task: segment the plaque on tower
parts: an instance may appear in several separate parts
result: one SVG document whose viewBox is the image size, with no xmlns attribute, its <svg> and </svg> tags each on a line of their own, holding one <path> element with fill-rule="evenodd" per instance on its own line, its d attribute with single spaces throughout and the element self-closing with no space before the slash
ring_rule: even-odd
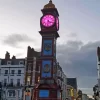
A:
<svg viewBox="0 0 100 100">
<path fill-rule="evenodd" d="M 45 43 L 44 46 L 44 50 L 48 52 L 51 50 L 51 46 L 53 46 L 49 43 Z"/>
<path fill-rule="evenodd" d="M 51 76 L 51 68 L 52 64 L 51 66 L 52 62 L 51 60 L 43 60 L 42 63 L 42 70 L 41 77 L 44 78 L 50 78 Z"/>
<path fill-rule="evenodd" d="M 43 55 L 47 56 L 51 56 L 52 54 L 52 40 L 43 40 Z"/>
<path fill-rule="evenodd" d="M 49 73 L 50 71 L 50 65 L 49 64 L 45 64 L 44 67 L 43 71 L 45 72 L 43 73 Z"/>
</svg>

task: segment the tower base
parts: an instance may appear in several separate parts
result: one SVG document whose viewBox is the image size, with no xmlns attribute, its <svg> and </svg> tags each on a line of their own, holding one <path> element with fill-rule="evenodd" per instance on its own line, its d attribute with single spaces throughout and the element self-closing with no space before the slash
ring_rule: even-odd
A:
<svg viewBox="0 0 100 100">
<path fill-rule="evenodd" d="M 62 100 L 62 94 L 61 87 L 59 86 L 56 85 L 58 84 L 39 84 L 35 87 L 34 94 L 34 98 L 31 100 Z"/>
</svg>

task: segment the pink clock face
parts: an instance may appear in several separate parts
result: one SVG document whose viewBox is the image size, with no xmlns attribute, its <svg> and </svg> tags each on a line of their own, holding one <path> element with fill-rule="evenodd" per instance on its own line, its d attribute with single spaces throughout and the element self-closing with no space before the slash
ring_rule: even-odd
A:
<svg viewBox="0 0 100 100">
<path fill-rule="evenodd" d="M 54 25 L 55 21 L 55 17 L 52 15 L 45 15 L 42 19 L 41 21 L 43 26 L 48 27 L 50 27 Z"/>
<path fill-rule="evenodd" d="M 59 28 L 59 20 L 60 19 L 56 18 L 56 23 L 57 31 Z"/>
</svg>

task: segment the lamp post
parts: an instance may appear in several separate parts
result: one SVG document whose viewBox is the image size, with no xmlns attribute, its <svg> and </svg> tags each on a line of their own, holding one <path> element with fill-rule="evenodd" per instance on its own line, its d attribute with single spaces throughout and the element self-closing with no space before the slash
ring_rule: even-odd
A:
<svg viewBox="0 0 100 100">
<path fill-rule="evenodd" d="M 97 50 L 97 64 L 98 76 L 98 87 L 99 99 L 100 100 L 100 47 L 98 47 Z"/>
</svg>

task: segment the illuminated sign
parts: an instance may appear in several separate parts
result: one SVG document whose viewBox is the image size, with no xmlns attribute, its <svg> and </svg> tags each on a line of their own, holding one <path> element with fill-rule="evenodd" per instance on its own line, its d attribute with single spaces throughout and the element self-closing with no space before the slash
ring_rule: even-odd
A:
<svg viewBox="0 0 100 100">
<path fill-rule="evenodd" d="M 49 97 L 49 90 L 40 90 L 39 93 L 39 97 L 46 97 L 44 98 Z"/>
</svg>

